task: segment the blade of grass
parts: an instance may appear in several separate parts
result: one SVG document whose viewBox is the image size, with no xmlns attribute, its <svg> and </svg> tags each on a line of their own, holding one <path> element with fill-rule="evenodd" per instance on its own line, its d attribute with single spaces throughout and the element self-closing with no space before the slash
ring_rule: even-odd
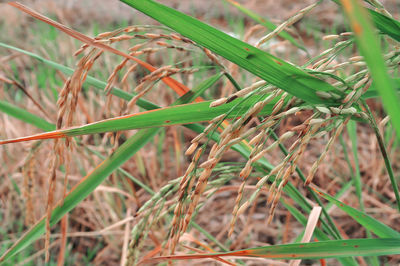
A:
<svg viewBox="0 0 400 266">
<path fill-rule="evenodd" d="M 326 105 L 335 105 L 339 103 L 333 99 L 322 99 L 315 93 L 318 91 L 331 91 L 335 88 L 327 83 L 286 62 L 248 44 L 232 37 L 216 29 L 182 13 L 153 1 L 147 0 L 140 1 L 126 0 L 121 1 L 155 19 L 161 23 L 173 29 L 202 46 L 212 51 L 276 86 L 299 98 L 311 103 L 323 103 Z"/>
<path fill-rule="evenodd" d="M 36 126 L 44 131 L 51 131 L 55 129 L 56 128 L 54 124 L 50 123 L 43 119 L 37 116 L 32 114 L 24 109 L 20 108 L 18 108 L 8 102 L 0 100 L 0 111 L 1 111 L 20 120 L 25 122 Z"/>
<path fill-rule="evenodd" d="M 254 12 L 244 7 L 244 6 L 237 2 L 232 0 L 224 0 L 251 18 L 258 23 L 262 25 L 268 29 L 272 31 L 276 29 L 277 27 L 276 25 L 267 19 L 260 16 Z M 295 40 L 288 32 L 284 31 L 283 31 L 279 33 L 279 36 L 287 40 L 294 45 L 299 48 L 306 52 L 307 52 L 306 48 Z"/>
<path fill-rule="evenodd" d="M 320 191 L 313 187 L 313 189 L 316 193 L 330 202 L 334 203 L 338 207 L 349 215 L 354 219 L 360 224 L 378 236 L 382 238 L 400 238 L 400 233 L 396 231 L 384 224 L 370 216 L 349 206 L 338 200 L 325 193 Z"/>
<path fill-rule="evenodd" d="M 377 125 L 374 117 L 369 107 L 366 103 L 364 99 L 363 101 L 363 105 L 366 110 L 367 110 L 367 114 L 369 115 L 370 124 L 372 127 L 374 131 L 377 138 L 378 144 L 383 157 L 387 172 L 388 172 L 389 177 L 395 196 L 398 210 L 400 211 L 400 196 L 398 187 L 397 183 L 390 160 L 389 155 L 386 149 L 383 138 Z"/>
<path fill-rule="evenodd" d="M 360 171 L 359 164 L 358 155 L 357 134 L 357 125 L 355 121 L 349 121 L 347 125 L 347 128 L 348 132 L 352 145 L 352 151 L 354 159 L 355 169 L 355 174 L 351 175 L 353 176 L 353 181 L 358 199 L 361 211 L 364 212 L 365 210 L 363 201 L 362 196 L 362 187 Z"/>
<path fill-rule="evenodd" d="M 375 25 L 381 32 L 386 34 L 392 38 L 398 41 L 400 41 L 400 22 L 392 18 L 386 16 L 371 9 L 367 9 Z M 339 5 L 342 5 L 340 0 L 331 0 L 334 2 Z"/>
<path fill-rule="evenodd" d="M 334 240 L 317 242 L 280 245 L 261 247 L 221 253 L 207 254 L 174 255 L 168 256 L 158 257 L 150 259 L 145 262 L 153 262 L 174 259 L 179 259 L 181 260 L 194 259 L 232 256 L 251 257 L 257 257 L 279 259 L 309 259 L 332 258 L 337 258 L 355 256 L 361 256 L 399 254 L 400 250 L 400 239 L 396 238 L 385 238 L 381 239 L 362 239 L 340 240 Z"/>
<path fill-rule="evenodd" d="M 370 15 L 376 26 L 381 32 L 386 34 L 396 40 L 400 42 L 400 22 L 392 18 L 386 16 L 371 9 L 368 9 Z"/>
<path fill-rule="evenodd" d="M 400 117 L 397 115 L 400 114 L 400 103 L 399 98 L 389 77 L 385 63 L 383 59 L 379 41 L 373 31 L 374 29 L 365 9 L 358 0 L 342 0 L 342 6 L 350 22 L 350 24 L 354 32 L 359 50 L 370 70 L 371 76 L 382 99 L 383 104 L 391 119 L 394 127 L 397 133 L 397 137 L 400 138 Z M 391 178 L 393 190 L 394 190 L 399 211 L 400 209 L 400 196 L 398 190 L 396 179 Z"/>
<path fill-rule="evenodd" d="M 59 138 L 70 136 L 76 136 L 88 134 L 101 133 L 112 131 L 117 131 L 144 128 L 158 127 L 192 123 L 205 121 L 209 121 L 215 117 L 226 113 L 239 103 L 242 99 L 237 99 L 232 102 L 215 107 L 210 107 L 210 102 L 204 102 L 168 107 L 119 117 L 108 119 L 85 125 L 77 127 L 49 132 L 12 140 L 0 141 L 0 145 L 4 144 L 30 140 L 42 139 Z M 234 118 L 241 115 L 245 112 L 259 100 L 260 96 L 255 95 L 254 97 L 251 97 L 243 104 L 233 112 L 229 112 L 227 118 Z M 262 115 L 267 115 L 271 112 L 276 100 L 276 98 L 259 113 Z"/>
<path fill-rule="evenodd" d="M 400 112 L 400 103 L 399 98 L 389 77 L 385 63 L 383 59 L 379 41 L 374 32 L 374 28 L 365 9 L 358 0 L 341 0 L 343 8 L 349 20 L 351 28 L 352 28 L 355 35 L 359 51 L 367 64 L 377 89 L 382 98 L 382 101 L 386 110 L 391 118 L 398 136 L 400 137 L 400 119 L 398 115 Z"/>
</svg>

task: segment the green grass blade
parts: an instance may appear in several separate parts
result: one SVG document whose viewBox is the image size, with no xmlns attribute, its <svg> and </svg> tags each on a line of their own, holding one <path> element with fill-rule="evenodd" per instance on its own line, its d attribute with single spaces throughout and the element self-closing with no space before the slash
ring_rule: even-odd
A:
<svg viewBox="0 0 400 266">
<path fill-rule="evenodd" d="M 359 164 L 358 155 L 357 134 L 357 123 L 354 121 L 349 121 L 347 125 L 347 128 L 348 132 L 352 145 L 352 151 L 354 159 L 355 165 L 355 174 L 351 176 L 355 177 L 354 178 L 353 181 L 358 199 L 361 211 L 363 212 L 365 211 L 362 196 L 362 187 L 360 171 Z"/>
<path fill-rule="evenodd" d="M 400 211 L 400 195 L 397 183 L 397 179 L 394 175 L 394 173 L 390 158 L 384 142 L 384 140 L 381 134 L 375 119 L 369 107 L 366 103 L 365 100 L 361 100 L 363 101 L 363 105 L 369 117 L 370 123 L 374 131 L 377 138 L 378 143 L 386 168 L 395 196 L 398 210 Z"/>
<path fill-rule="evenodd" d="M 323 103 L 326 105 L 335 105 L 339 103 L 335 100 L 331 99 L 323 99 L 316 95 L 316 91 L 331 91 L 335 88 L 327 83 L 311 75 L 289 63 L 230 36 L 212 27 L 193 18 L 161 4 L 148 0 L 139 1 L 127 0 L 120 0 L 123 2 L 153 18 L 165 25 L 175 30 L 186 37 L 205 47 L 263 79 L 297 97 L 309 103 Z"/>
<path fill-rule="evenodd" d="M 379 31 L 383 33 L 400 42 L 400 22 L 392 18 L 386 16 L 371 9 L 367 9 L 372 20 Z M 342 5 L 340 0 L 331 0 L 334 2 L 339 5 Z"/>
<path fill-rule="evenodd" d="M 314 189 L 319 195 L 335 205 L 349 215 L 354 219 L 360 224 L 378 236 L 384 238 L 400 238 L 400 233 L 396 231 L 384 224 L 370 216 L 349 206 L 327 194 L 320 191 Z"/>
<path fill-rule="evenodd" d="M 293 259 L 297 258 L 308 259 L 349 257 L 350 256 L 360 256 L 381 255 L 396 254 L 400 253 L 400 238 L 386 238 L 384 239 L 362 239 L 340 240 L 334 240 L 317 242 L 311 243 L 280 245 L 269 247 L 251 249 L 250 256 L 263 256 L 261 257 L 269 256 L 268 253 L 273 255 L 276 259 L 275 255 L 281 255 L 280 259 Z"/>
<path fill-rule="evenodd" d="M 233 256 L 258 257 L 276 259 L 311 259 L 332 258 L 336 258 L 356 256 L 362 256 L 400 254 L 400 239 L 396 238 L 384 238 L 382 239 L 362 239 L 340 240 L 333 240 L 309 243 L 304 243 L 280 245 L 268 246 L 221 253 L 205 254 L 204 253 L 187 255 L 173 255 L 149 259 L 148 262 L 153 261 L 157 261 L 169 259 L 194 259 Z"/>
<path fill-rule="evenodd" d="M 386 16 L 373 10 L 369 9 L 368 10 L 370 15 L 376 26 L 381 32 L 386 34 L 396 40 L 400 42 L 400 22 L 392 18 Z"/>
<path fill-rule="evenodd" d="M 353 180 L 353 182 L 355 189 L 361 211 L 365 213 L 365 209 L 362 194 L 362 186 L 358 154 L 357 129 L 357 123 L 352 120 L 348 122 L 347 127 L 348 133 L 351 141 L 351 145 L 354 161 L 355 167 L 354 171 L 356 172 L 351 175 Z M 377 257 L 368 257 L 369 263 L 371 265 L 379 265 Z M 370 231 L 366 230 L 366 237 L 371 238 L 372 236 Z M 352 169 L 352 167 L 349 168 Z"/>
<path fill-rule="evenodd" d="M 272 31 L 276 29 L 277 27 L 275 24 L 268 20 L 260 16 L 254 12 L 246 8 L 237 2 L 232 0 L 224 0 L 235 7 L 240 11 L 248 16 L 258 23 L 262 25 L 268 29 Z M 294 45 L 299 48 L 306 52 L 307 52 L 306 48 L 295 40 L 288 32 L 284 31 L 283 31 L 279 33 L 279 36 L 287 40 Z"/>
<path fill-rule="evenodd" d="M 0 101 L 0 111 L 1 111 L 20 120 L 33 125 L 45 131 L 51 131 L 56 129 L 54 128 L 56 128 L 54 124 L 50 123 L 43 119 L 37 116 L 32 114 L 24 109 L 20 108 L 17 107 L 5 101 Z"/>
<path fill-rule="evenodd" d="M 358 47 L 367 64 L 378 91 L 382 98 L 382 101 L 386 110 L 390 116 L 399 137 L 400 137 L 400 118 L 398 115 L 400 112 L 400 103 L 399 98 L 389 77 L 385 63 L 382 56 L 382 52 L 379 43 L 379 41 L 374 32 L 374 29 L 366 11 L 357 0 L 342 0 L 344 10 L 349 20 L 357 41 Z"/>
<path fill-rule="evenodd" d="M 219 115 L 226 113 L 244 99 L 239 98 L 229 103 L 214 107 L 209 106 L 211 102 L 205 102 L 181 105 L 163 108 L 104 120 L 86 125 L 60 130 L 12 140 L 4 141 L 0 141 L 0 145 L 3 144 L 28 140 L 56 138 L 70 136 L 75 136 L 91 134 L 145 128 L 150 128 L 208 121 Z M 228 113 L 227 118 L 234 118 L 243 114 L 261 98 L 256 95 L 249 98 L 232 112 Z M 266 115 L 270 113 L 276 101 L 276 98 L 260 112 L 260 115 Z"/>
</svg>

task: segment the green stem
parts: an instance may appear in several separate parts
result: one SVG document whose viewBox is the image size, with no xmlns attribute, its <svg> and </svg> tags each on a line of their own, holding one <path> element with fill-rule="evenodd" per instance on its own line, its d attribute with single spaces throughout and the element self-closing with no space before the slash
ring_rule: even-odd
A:
<svg viewBox="0 0 400 266">
<path fill-rule="evenodd" d="M 238 92 L 239 91 L 242 89 L 238 83 L 236 81 L 229 73 L 225 72 L 223 72 L 224 74 L 232 84 Z"/>
<path fill-rule="evenodd" d="M 391 164 L 384 142 L 381 134 L 375 120 L 369 107 L 366 103 L 365 100 L 362 100 L 364 106 L 369 116 L 370 123 L 374 131 L 377 138 L 378 144 L 380 148 L 384 161 L 393 189 L 396 199 L 398 209 L 400 212 L 400 197 L 397 183 Z"/>
</svg>

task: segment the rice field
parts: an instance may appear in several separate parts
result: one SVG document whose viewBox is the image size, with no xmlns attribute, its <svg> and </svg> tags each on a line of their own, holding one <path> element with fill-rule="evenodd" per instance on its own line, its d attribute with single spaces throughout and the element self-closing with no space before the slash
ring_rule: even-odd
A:
<svg viewBox="0 0 400 266">
<path fill-rule="evenodd" d="M 394 1 L 332 1 L 264 2 L 206 1 L 200 6 L 193 2 L 121 0 L 104 3 L 72 1 L 31 1 L 0 3 L 0 151 L 2 182 L 0 186 L 0 265 L 156 265 L 160 264 L 195 265 L 396 265 L 400 262 L 400 209 L 398 153 L 400 128 L 398 91 L 400 87 L 399 67 L 400 57 L 400 5 Z"/>
</svg>

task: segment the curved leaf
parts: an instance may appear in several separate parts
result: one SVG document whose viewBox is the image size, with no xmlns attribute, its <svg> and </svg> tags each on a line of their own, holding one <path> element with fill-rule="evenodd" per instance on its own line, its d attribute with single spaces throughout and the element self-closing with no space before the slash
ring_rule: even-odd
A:
<svg viewBox="0 0 400 266">
<path fill-rule="evenodd" d="M 375 25 L 380 31 L 381 32 L 400 42 L 400 22 L 392 18 L 386 16 L 371 9 L 367 9 Z M 341 5 L 340 0 L 331 0 L 334 2 L 339 5 Z"/>
<path fill-rule="evenodd" d="M 91 134 L 145 128 L 150 128 L 207 121 L 212 119 L 231 110 L 237 104 L 244 99 L 237 99 L 229 103 L 216 107 L 210 107 L 210 101 L 162 108 L 124 116 L 108 119 L 86 125 L 39 134 L 31 136 L 8 140 L 0 141 L 0 145 L 30 140 L 60 138 Z M 249 98 L 237 108 L 233 112 L 229 112 L 227 118 L 233 118 L 243 114 L 261 98 L 256 95 Z M 260 112 L 260 115 L 265 115 L 270 113 L 276 101 L 276 98 Z"/>
<path fill-rule="evenodd" d="M 384 224 L 370 216 L 349 206 L 327 194 L 320 191 L 312 187 L 312 189 L 318 193 L 322 197 L 326 199 L 330 202 L 334 204 L 349 215 L 354 219 L 360 224 L 378 236 L 384 238 L 400 238 L 400 233 L 396 231 Z"/>
<path fill-rule="evenodd" d="M 37 116 L 32 114 L 24 109 L 18 108 L 15 106 L 5 101 L 0 101 L 0 111 L 1 111 L 18 119 L 25 122 L 36 126 L 44 131 L 50 131 L 55 129 L 56 128 L 54 124 L 50 123 L 43 119 Z"/>
<path fill-rule="evenodd" d="M 175 255 L 152 258 L 144 262 L 150 262 L 171 259 L 198 259 L 233 256 L 250 257 L 257 257 L 275 259 L 310 259 L 331 258 L 335 258 L 357 256 L 362 256 L 398 254 L 400 253 L 400 239 L 396 238 L 385 238 L 381 239 L 362 239 L 340 240 L 333 240 L 309 243 L 304 243 L 280 245 L 268 246 L 221 253 L 205 254 Z"/>
<path fill-rule="evenodd" d="M 336 105 L 340 103 L 333 99 L 323 99 L 316 95 L 316 91 L 330 91 L 335 90 L 333 86 L 311 75 L 291 64 L 287 62 L 228 35 L 194 18 L 153 1 L 149 0 L 136 1 L 132 0 L 120 0 L 123 2 L 142 12 L 199 44 L 208 49 L 236 64 L 259 77 L 297 97 L 309 103 L 323 103 L 326 105 Z"/>
</svg>

